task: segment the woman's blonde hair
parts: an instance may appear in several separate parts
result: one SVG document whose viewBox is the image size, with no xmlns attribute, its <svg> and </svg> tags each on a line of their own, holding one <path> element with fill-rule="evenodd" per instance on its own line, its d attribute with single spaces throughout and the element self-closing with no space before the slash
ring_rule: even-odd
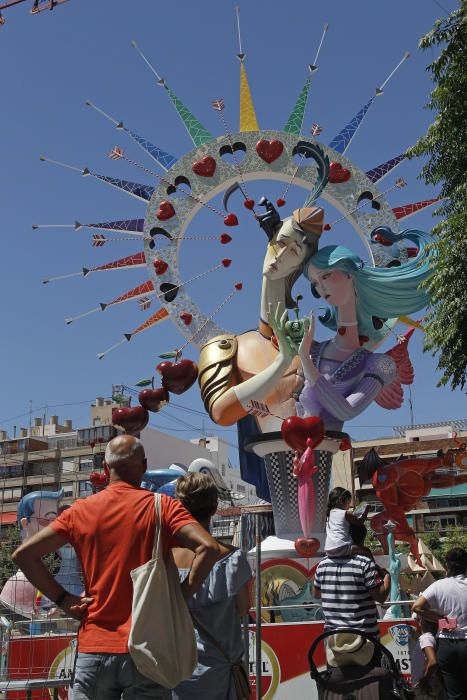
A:
<svg viewBox="0 0 467 700">
<path fill-rule="evenodd" d="M 203 521 L 211 517 L 216 511 L 218 504 L 218 492 L 217 487 L 211 477 L 205 474 L 197 472 L 189 472 L 185 475 L 181 476 L 177 479 L 175 490 L 175 498 L 180 501 L 185 508 L 199 521 Z"/>
</svg>

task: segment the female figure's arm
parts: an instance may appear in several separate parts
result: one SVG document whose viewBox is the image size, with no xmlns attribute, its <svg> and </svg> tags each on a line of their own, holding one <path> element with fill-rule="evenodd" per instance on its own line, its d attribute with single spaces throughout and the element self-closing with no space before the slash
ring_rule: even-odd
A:
<svg viewBox="0 0 467 700">
<path fill-rule="evenodd" d="M 313 398 L 317 399 L 322 407 L 340 421 L 347 421 L 360 414 L 375 398 L 383 387 L 394 379 L 396 370 L 394 361 L 388 355 L 369 355 L 362 378 L 347 396 L 341 394 L 338 389 L 319 372 L 310 355 L 310 350 L 314 332 L 314 318 L 306 326 L 305 334 L 299 349 L 299 353 L 303 368 L 305 379 L 305 386 L 300 396 L 300 403 L 307 412 Z"/>
</svg>

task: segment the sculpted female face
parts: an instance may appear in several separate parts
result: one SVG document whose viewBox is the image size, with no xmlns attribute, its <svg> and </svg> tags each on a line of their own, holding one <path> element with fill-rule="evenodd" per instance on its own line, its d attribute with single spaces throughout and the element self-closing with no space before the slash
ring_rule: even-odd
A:
<svg viewBox="0 0 467 700">
<path fill-rule="evenodd" d="M 304 233 L 293 228 L 292 224 L 292 220 L 286 220 L 282 225 L 279 231 L 268 246 L 263 266 L 263 275 L 269 279 L 274 280 L 286 278 L 303 264 L 307 256 L 308 250 L 304 238 Z"/>
<path fill-rule="evenodd" d="M 324 270 L 317 268 L 310 263 L 307 272 L 307 276 L 320 296 L 329 304 L 333 306 L 338 306 L 347 302 L 352 298 L 355 298 L 355 293 L 352 275 L 337 269 L 333 270 L 325 269 Z"/>
</svg>

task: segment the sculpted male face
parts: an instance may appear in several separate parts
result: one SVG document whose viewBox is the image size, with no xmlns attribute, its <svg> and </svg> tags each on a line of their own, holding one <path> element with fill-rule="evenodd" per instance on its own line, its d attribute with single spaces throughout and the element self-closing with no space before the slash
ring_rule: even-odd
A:
<svg viewBox="0 0 467 700">
<path fill-rule="evenodd" d="M 268 246 L 263 266 L 263 275 L 270 280 L 282 279 L 287 277 L 301 266 L 307 255 L 307 248 L 304 240 L 304 233 L 296 230 L 292 224 L 292 219 L 287 219 L 282 225 L 279 231 Z"/>
<path fill-rule="evenodd" d="M 22 530 L 22 535 L 23 539 L 27 539 L 49 525 L 57 517 L 58 511 L 58 502 L 56 499 L 44 498 L 38 498 L 33 501 L 33 507 L 34 511 L 31 516 L 21 518 L 20 522 Z"/>
</svg>

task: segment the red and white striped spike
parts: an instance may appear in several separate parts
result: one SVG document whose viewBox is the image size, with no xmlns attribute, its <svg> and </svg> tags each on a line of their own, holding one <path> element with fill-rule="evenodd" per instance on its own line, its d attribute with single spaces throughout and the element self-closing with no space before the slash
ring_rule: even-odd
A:
<svg viewBox="0 0 467 700">
<path fill-rule="evenodd" d="M 149 280 L 134 288 L 116 298 L 110 302 L 106 303 L 100 303 L 100 306 L 103 312 L 107 307 L 115 305 L 134 299 L 141 297 L 145 297 L 148 295 L 156 294 L 155 293 L 153 282 Z"/>
<path fill-rule="evenodd" d="M 97 307 L 74 317 L 70 317 L 65 319 L 66 324 L 69 325 L 75 321 L 88 316 L 99 311 L 105 311 L 107 307 L 128 301 L 139 297 L 143 297 L 149 294 L 155 294 L 153 283 L 150 280 L 143 283 L 116 298 L 110 302 L 106 303 L 100 303 L 98 307 Z"/>
<path fill-rule="evenodd" d="M 118 269 L 123 269 L 131 267 L 142 267 L 146 265 L 146 260 L 144 252 L 141 252 L 124 257 L 106 264 L 93 268 L 83 268 L 82 275 L 87 276 L 90 272 L 106 271 Z"/>
<path fill-rule="evenodd" d="M 116 343 L 106 350 L 102 352 L 97 355 L 98 359 L 103 359 L 104 356 L 119 346 L 127 341 L 129 342 L 133 336 L 149 328 L 162 321 L 167 319 L 170 316 L 165 308 L 161 308 L 134 331 L 131 333 L 125 334 L 124 338 L 120 341 Z"/>
<path fill-rule="evenodd" d="M 436 203 L 442 201 L 441 198 L 432 198 L 434 199 L 425 200 L 410 204 L 405 205 L 398 207 L 393 208 L 392 210 L 397 220 L 401 220 L 405 219 L 422 210 L 427 207 L 431 206 Z"/>
<path fill-rule="evenodd" d="M 50 282 L 80 276 L 86 277 L 90 272 L 104 271 L 116 269 L 123 269 L 131 267 L 141 267 L 145 266 L 146 262 L 144 251 L 139 253 L 129 256 L 120 259 L 94 268 L 84 268 L 79 272 L 70 273 L 43 279 L 41 283 L 46 284 Z"/>
</svg>

